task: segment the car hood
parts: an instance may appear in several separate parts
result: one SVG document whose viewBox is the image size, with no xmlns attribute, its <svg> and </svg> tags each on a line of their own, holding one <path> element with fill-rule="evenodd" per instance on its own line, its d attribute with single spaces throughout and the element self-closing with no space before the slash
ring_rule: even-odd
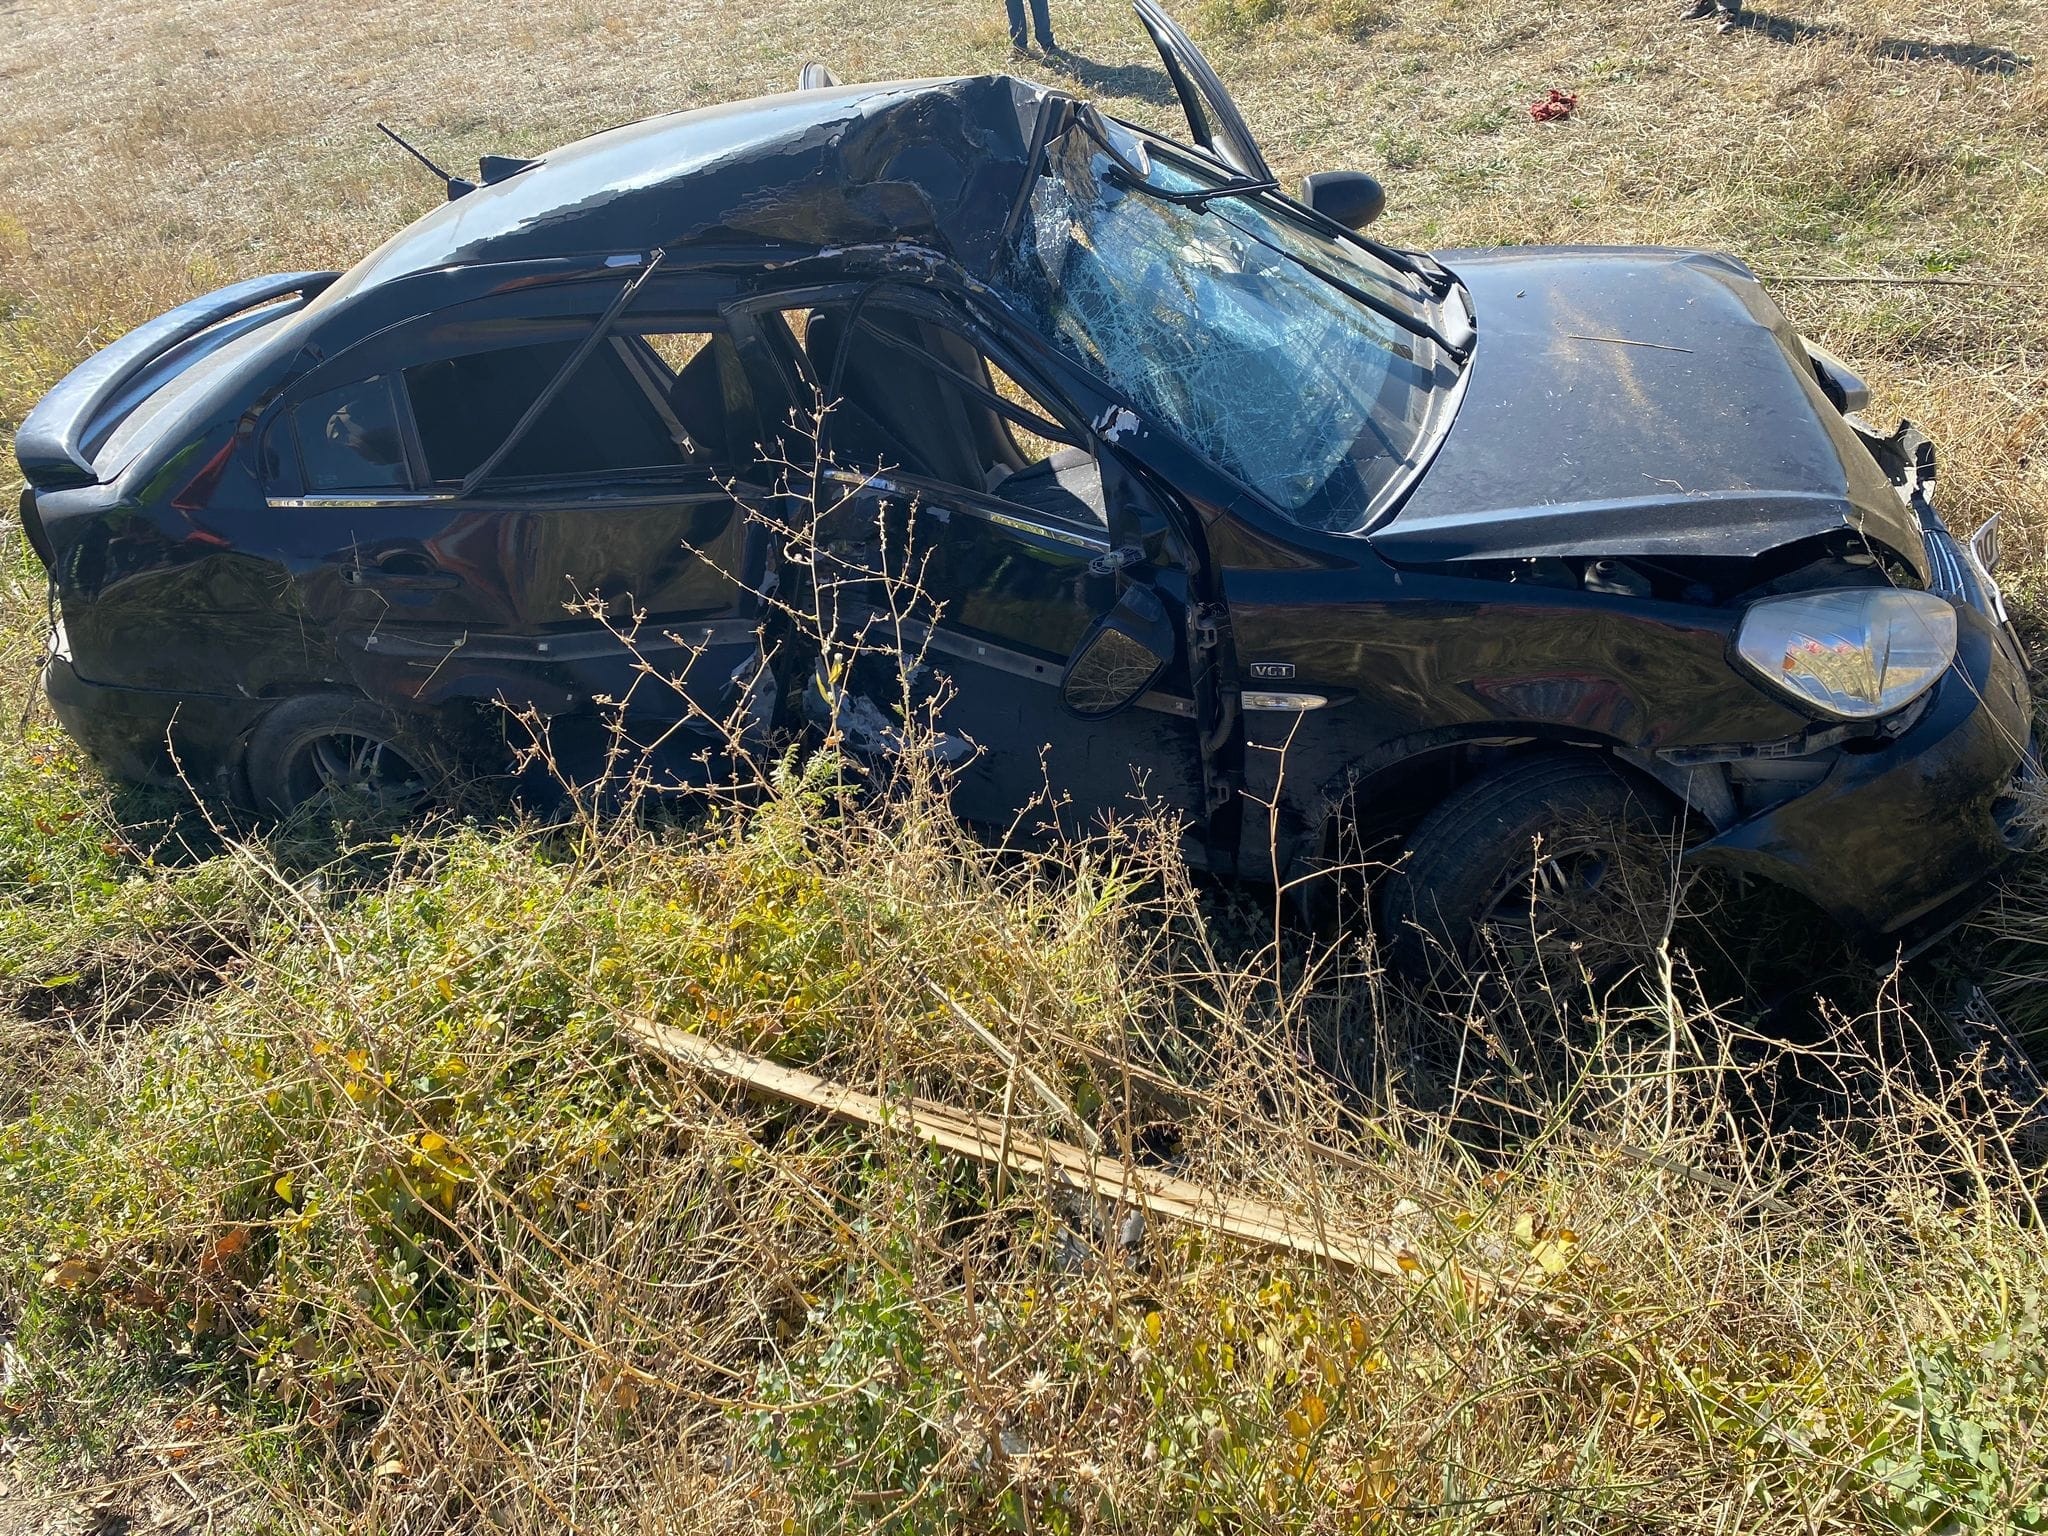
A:
<svg viewBox="0 0 2048 1536">
<path fill-rule="evenodd" d="M 1847 526 L 1886 546 L 1926 574 L 1924 541 L 1915 522 L 1850 425 L 1824 395 L 1796 333 L 1747 269 L 1733 258 L 1698 251 L 1570 248 L 1445 254 L 1471 293 L 1479 339 L 1455 422 L 1430 467 L 1396 515 L 1370 536 L 1376 549 L 1394 563 L 1439 563 L 1552 556 L 1747 557 Z"/>
</svg>

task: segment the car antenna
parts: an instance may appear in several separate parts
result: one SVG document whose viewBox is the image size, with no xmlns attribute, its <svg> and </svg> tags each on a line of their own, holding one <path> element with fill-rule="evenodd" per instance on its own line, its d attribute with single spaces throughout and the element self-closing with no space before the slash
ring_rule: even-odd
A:
<svg viewBox="0 0 2048 1536">
<path fill-rule="evenodd" d="M 469 180 L 451 175 L 437 165 L 422 152 L 380 121 L 375 124 L 376 128 L 423 165 L 446 185 L 448 199 L 452 201 L 476 189 L 476 183 Z"/>
</svg>

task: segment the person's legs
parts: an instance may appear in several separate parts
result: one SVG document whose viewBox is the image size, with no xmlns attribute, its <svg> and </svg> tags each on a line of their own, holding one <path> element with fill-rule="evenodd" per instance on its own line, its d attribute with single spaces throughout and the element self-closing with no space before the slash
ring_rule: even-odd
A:
<svg viewBox="0 0 2048 1536">
<path fill-rule="evenodd" d="M 1057 47 L 1053 34 L 1049 12 L 1049 0 L 1031 0 L 1032 19 L 1041 49 L 1047 52 L 1056 51 Z"/>
<path fill-rule="evenodd" d="M 1013 48 L 1021 51 L 1026 47 L 1027 39 L 1024 0 L 1006 0 L 1009 31 Z M 1034 0 L 1034 5 L 1042 7 L 1046 0 Z"/>
</svg>

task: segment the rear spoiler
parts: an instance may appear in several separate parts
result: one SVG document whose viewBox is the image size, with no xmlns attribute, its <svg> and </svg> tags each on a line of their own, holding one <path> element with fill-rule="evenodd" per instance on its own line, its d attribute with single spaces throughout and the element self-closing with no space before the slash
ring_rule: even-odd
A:
<svg viewBox="0 0 2048 1536">
<path fill-rule="evenodd" d="M 219 323 L 256 306 L 297 294 L 304 303 L 341 275 L 332 271 L 279 274 L 247 280 L 190 301 L 134 329 L 75 368 L 25 417 L 15 436 L 15 453 L 26 479 L 41 490 L 92 484 L 97 478 L 84 446 L 98 418 L 136 376 L 173 349 Z"/>
</svg>

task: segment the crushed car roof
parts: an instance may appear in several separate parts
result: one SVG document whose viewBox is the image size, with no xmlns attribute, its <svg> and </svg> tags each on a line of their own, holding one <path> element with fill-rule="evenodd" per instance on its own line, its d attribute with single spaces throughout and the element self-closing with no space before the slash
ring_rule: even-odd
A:
<svg viewBox="0 0 2048 1536">
<path fill-rule="evenodd" d="M 1050 92 L 1025 80 L 993 75 L 804 90 L 660 116 L 609 130 L 553 151 L 529 168 L 461 196 L 406 228 L 358 264 L 324 297 L 330 305 L 355 291 L 418 272 L 447 266 L 634 252 L 734 241 L 784 243 L 803 251 L 883 240 L 928 243 L 976 270 L 985 269 L 1022 188 L 1034 125 Z"/>
</svg>

